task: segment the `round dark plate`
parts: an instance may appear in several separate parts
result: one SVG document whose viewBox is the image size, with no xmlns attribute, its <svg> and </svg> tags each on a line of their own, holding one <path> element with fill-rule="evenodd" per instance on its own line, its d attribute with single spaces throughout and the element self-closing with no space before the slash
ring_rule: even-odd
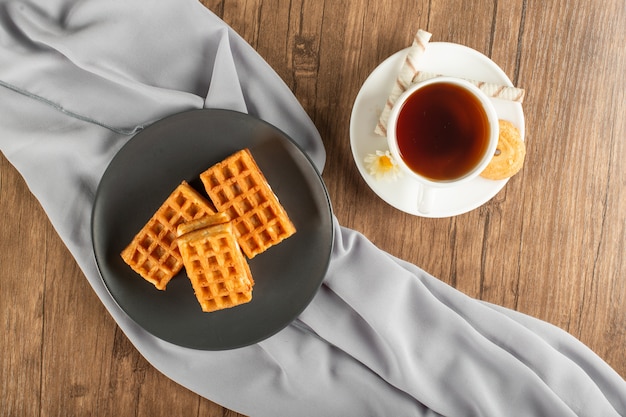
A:
<svg viewBox="0 0 626 417">
<path fill-rule="evenodd" d="M 253 344 L 274 334 L 285 327 L 305 309 L 319 288 L 328 268 L 333 242 L 332 210 L 324 183 L 310 160 L 290 138 L 273 126 L 252 116 L 232 111 L 205 109 L 180 113 L 157 122 L 131 138 L 110 163 L 98 187 L 92 217 L 92 234 L 96 261 L 103 281 L 117 304 L 138 324 L 157 337 L 180 346 L 208 350 L 230 349 Z M 206 195 L 198 175 L 209 167 L 242 148 L 248 148 L 297 229 L 295 234 L 249 261 L 255 283 L 252 302 L 237 307 L 210 313 L 202 312 L 184 270 L 170 281 L 165 291 L 158 290 L 138 275 L 123 262 L 120 253 L 179 183 L 186 179 L 200 194 Z"/>
</svg>

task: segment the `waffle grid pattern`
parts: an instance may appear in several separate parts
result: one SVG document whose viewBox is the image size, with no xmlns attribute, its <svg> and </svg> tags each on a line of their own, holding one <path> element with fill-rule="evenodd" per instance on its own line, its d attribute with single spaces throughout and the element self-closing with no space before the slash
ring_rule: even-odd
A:
<svg viewBox="0 0 626 417">
<path fill-rule="evenodd" d="M 210 227 L 187 234 L 179 243 L 181 253 L 187 274 L 192 284 L 196 296 L 203 311 L 210 312 L 231 307 L 249 302 L 252 298 L 253 279 L 248 265 L 238 245 L 232 230 L 232 224 L 228 223 Z"/>
<path fill-rule="evenodd" d="M 218 211 L 226 212 L 232 218 L 239 245 L 250 259 L 295 233 L 295 228 L 252 157 L 249 150 L 245 149 L 238 152 L 210 168 L 200 175 L 202 181 L 208 194 Z"/>
<path fill-rule="evenodd" d="M 175 242 L 177 226 L 182 223 L 214 213 L 209 202 L 205 199 L 185 182 L 182 182 L 171 194 L 124 250 L 121 255 L 124 261 L 136 272 L 160 290 L 165 290 L 167 283 L 183 268 L 183 261 L 177 245 Z"/>
</svg>

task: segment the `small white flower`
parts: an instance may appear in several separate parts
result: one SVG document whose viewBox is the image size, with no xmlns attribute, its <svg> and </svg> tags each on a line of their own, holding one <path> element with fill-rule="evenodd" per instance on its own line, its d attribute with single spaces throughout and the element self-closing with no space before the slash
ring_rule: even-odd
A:
<svg viewBox="0 0 626 417">
<path fill-rule="evenodd" d="M 389 151 L 382 151 L 378 150 L 373 154 L 368 154 L 364 159 L 365 165 L 371 175 L 375 177 L 378 180 L 385 179 L 394 181 L 402 175 L 400 168 Z"/>
</svg>

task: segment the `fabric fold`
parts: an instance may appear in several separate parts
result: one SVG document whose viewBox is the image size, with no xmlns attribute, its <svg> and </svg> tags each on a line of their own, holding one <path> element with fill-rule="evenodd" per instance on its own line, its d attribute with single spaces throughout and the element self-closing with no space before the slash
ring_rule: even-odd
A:
<svg viewBox="0 0 626 417">
<path fill-rule="evenodd" d="M 318 131 L 287 86 L 257 53 L 229 27 L 195 0 L 165 0 L 157 4 L 144 0 L 117 2 L 54 0 L 47 2 L 26 1 L 0 1 L 0 149 L 24 178 L 101 301 L 138 351 L 157 369 L 181 385 L 224 406 L 251 416 L 297 415 L 302 416 L 475 416 L 558 416 L 626 416 L 626 382 L 583 344 L 558 328 L 516 312 L 471 299 L 419 269 L 380 250 L 358 232 L 342 227 L 334 218 L 335 245 L 326 279 L 312 302 L 296 321 L 275 335 L 255 345 L 228 351 L 212 352 L 181 348 L 154 337 L 128 318 L 109 295 L 96 269 L 90 231 L 91 210 L 98 184 L 109 162 L 134 132 L 163 117 L 189 109 L 216 107 L 243 110 L 272 124 L 292 137 L 322 172 L 326 155 Z"/>
<path fill-rule="evenodd" d="M 479 302 L 455 290 L 416 267 L 382 252 L 357 232 L 342 228 L 343 242 L 337 242 L 332 264 L 322 292 L 332 293 L 333 302 L 319 296 L 315 303 L 301 315 L 301 319 L 324 339 L 352 355 L 390 383 L 443 415 L 510 415 L 520 409 L 520 415 L 571 415 L 619 415 L 624 409 L 625 392 L 622 387 L 620 395 L 604 394 L 609 386 L 618 387 L 619 376 L 586 347 L 558 328 L 544 324 L 548 333 L 562 340 L 556 347 L 515 319 L 527 317 L 520 314 L 495 314 L 489 304 Z M 358 277 L 360 285 L 356 286 L 348 277 Z M 587 372 L 592 361 L 594 373 Z M 332 320 L 333 326 L 326 325 Z"/>
<path fill-rule="evenodd" d="M 69 116 L 97 124 L 123 134 L 133 134 L 146 125 L 176 112 L 202 107 L 203 101 L 198 91 L 193 91 L 189 79 L 201 80 L 202 70 L 192 77 L 179 71 L 159 69 L 169 65 L 166 53 L 145 60 L 148 55 L 136 43 L 130 53 L 130 57 L 119 53 L 116 48 L 111 48 L 106 34 L 137 32 L 135 36 L 152 37 L 156 35 L 150 27 L 144 25 L 142 30 L 133 28 L 134 24 L 124 17 L 125 9 L 111 7 L 107 10 L 112 16 L 108 19 L 99 19 L 89 2 L 77 3 L 68 8 L 62 21 L 55 20 L 36 4 L 7 2 L 3 8 L 6 13 L 4 20 L 10 19 L 12 23 L 2 28 L 6 45 L 0 58 L 3 85 L 30 96 L 65 113 Z M 72 24 L 73 19 L 84 16 L 87 22 L 80 24 Z M 181 81 L 165 83 L 157 77 Z M 209 78 L 203 77 L 203 85 L 208 86 Z M 146 64 L 150 65 L 150 71 L 141 70 Z M 215 54 L 211 51 L 207 51 L 208 57 Z"/>
<path fill-rule="evenodd" d="M 204 102 L 204 108 L 220 108 L 238 111 L 244 113 L 248 112 L 237 74 L 237 69 L 232 57 L 228 33 L 228 29 L 223 29 L 219 35 L 219 44 L 214 61 L 214 66 L 212 74 L 212 78 L 207 95 Z"/>
</svg>

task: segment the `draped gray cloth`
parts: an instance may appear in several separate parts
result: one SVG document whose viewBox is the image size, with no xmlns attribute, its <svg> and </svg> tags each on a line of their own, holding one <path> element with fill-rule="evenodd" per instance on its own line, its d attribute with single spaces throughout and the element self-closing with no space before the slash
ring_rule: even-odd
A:
<svg viewBox="0 0 626 417">
<path fill-rule="evenodd" d="M 228 351 L 201 351 L 179 347 L 157 339 L 130 320 L 111 299 L 95 267 L 90 234 L 90 215 L 99 179 L 115 154 L 136 132 L 167 115 L 198 108 L 225 108 L 250 113 L 282 129 L 299 143 L 321 171 L 326 157 L 318 132 L 285 84 L 248 44 L 196 0 L 148 0 L 106 1 L 42 0 L 38 1 L 0 1 L 0 149 L 24 178 L 106 308 L 141 354 L 155 367 L 181 385 L 224 406 L 251 416 L 613 416 L 626 415 L 626 383 L 616 372 L 580 342 L 558 328 L 519 313 L 467 297 L 413 265 L 393 257 L 372 245 L 365 237 L 334 222 L 335 242 L 328 274 L 316 297 L 296 321 L 275 335 L 255 345 Z"/>
</svg>

